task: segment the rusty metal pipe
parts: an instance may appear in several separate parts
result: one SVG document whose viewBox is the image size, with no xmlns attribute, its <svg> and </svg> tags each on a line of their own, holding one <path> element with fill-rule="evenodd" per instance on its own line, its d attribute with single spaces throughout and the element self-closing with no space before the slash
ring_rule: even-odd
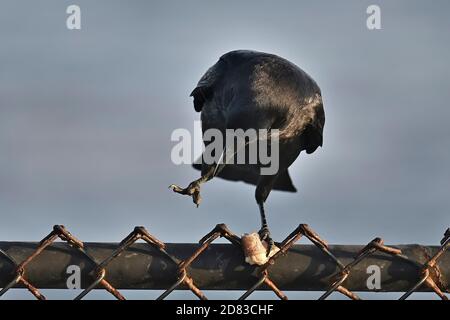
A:
<svg viewBox="0 0 450 320">
<path fill-rule="evenodd" d="M 179 275 L 177 265 L 156 249 L 144 243 L 135 243 L 107 265 L 105 278 L 115 289 L 167 289 L 177 281 Z M 372 254 L 353 267 L 352 272 L 342 285 L 350 291 L 371 291 L 366 284 L 368 278 L 367 267 L 374 265 L 379 266 L 381 281 L 381 289 L 375 291 L 390 292 L 399 292 L 408 290 L 415 285 L 420 277 L 423 264 L 440 249 L 436 246 L 401 245 L 393 247 L 399 248 L 408 259 L 379 252 Z M 199 288 L 205 290 L 246 290 L 252 287 L 259 278 L 256 268 L 245 263 L 242 251 L 237 246 L 230 244 L 211 244 L 188 268 L 189 275 Z M 333 275 L 340 271 L 335 262 L 313 245 L 294 245 L 285 255 L 278 258 L 275 264 L 269 267 L 270 280 L 277 284 L 278 288 L 285 291 L 325 291 L 334 280 Z M 65 289 L 68 276 L 67 269 L 70 265 L 79 265 L 81 272 L 81 288 L 88 288 L 99 275 L 95 273 L 96 265 L 80 252 L 66 243 L 57 242 L 50 245 L 25 268 L 24 277 L 37 288 Z M 12 258 L 18 265 L 36 250 L 38 243 L 20 242 L 0 242 L 0 249 Z M 84 249 L 98 264 L 111 255 L 119 247 L 120 243 L 84 243 Z M 449 293 L 450 273 L 450 254 L 445 252 L 436 265 L 434 282 Z M 337 259 L 345 265 L 352 261 L 365 246 L 359 245 L 330 245 L 329 249 Z M 188 259 L 199 246 L 198 244 L 173 244 L 167 243 L 165 248 L 170 255 L 182 261 Z M 0 253 L 0 288 L 5 287 L 15 276 L 14 271 L 16 266 L 6 257 Z M 429 286 L 421 286 L 417 291 L 429 291 Z M 257 290 L 268 290 L 264 284 Z M 188 289 L 184 284 L 180 289 Z"/>
</svg>

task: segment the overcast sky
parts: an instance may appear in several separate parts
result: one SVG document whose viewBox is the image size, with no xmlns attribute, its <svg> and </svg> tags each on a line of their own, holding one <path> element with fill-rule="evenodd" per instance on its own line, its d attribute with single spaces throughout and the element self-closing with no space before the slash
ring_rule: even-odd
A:
<svg viewBox="0 0 450 320">
<path fill-rule="evenodd" d="M 189 94 L 205 71 L 225 52 L 237 49 L 250 49 L 278 54 L 288 59 L 309 73 L 322 89 L 326 118 L 323 148 L 310 155 L 302 154 L 290 170 L 298 194 L 272 192 L 267 203 L 268 222 L 275 240 L 281 240 L 300 223 L 307 223 L 332 244 L 365 244 L 378 235 L 391 244 L 407 243 L 438 244 L 450 220 L 450 125 L 450 84 L 449 1 L 441 0 L 427 5 L 427 1 L 208 1 L 10 1 L 0 3 L 0 240 L 39 240 L 49 232 L 53 224 L 64 224 L 75 235 L 85 241 L 120 241 L 136 225 L 145 225 L 151 233 L 166 242 L 196 242 L 219 222 L 225 223 L 237 234 L 258 230 L 260 224 L 253 186 L 216 179 L 203 186 L 201 206 L 197 209 L 189 198 L 174 194 L 166 187 L 173 182 L 184 186 L 200 174 L 187 165 L 175 166 L 170 159 L 172 130 L 179 128 L 191 129 L 200 116 L 194 110 Z M 82 30 L 70 32 L 66 27 L 66 6 L 76 3 L 81 7 Z M 369 31 L 366 26 L 366 7 L 373 2 L 381 6 L 382 30 Z"/>
</svg>

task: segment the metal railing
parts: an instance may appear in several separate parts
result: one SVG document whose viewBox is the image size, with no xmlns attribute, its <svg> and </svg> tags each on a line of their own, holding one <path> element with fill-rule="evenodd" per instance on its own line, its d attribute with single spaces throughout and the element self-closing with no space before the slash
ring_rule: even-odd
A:
<svg viewBox="0 0 450 320">
<path fill-rule="evenodd" d="M 406 292 L 399 299 L 407 299 L 413 292 L 424 291 L 435 292 L 443 301 L 448 299 L 450 276 L 450 258 L 447 252 L 450 241 L 450 229 L 447 229 L 440 245 L 435 247 L 414 245 L 386 246 L 381 238 L 376 238 L 364 246 L 349 246 L 329 245 L 307 225 L 301 224 L 277 246 L 281 249 L 262 266 L 250 266 L 244 262 L 240 238 L 230 231 L 226 225 L 219 224 L 196 244 L 166 244 L 153 236 L 143 227 L 137 227 L 118 244 L 84 243 L 76 238 L 62 225 L 55 225 L 50 233 L 38 243 L 14 242 L 0 242 L 0 297 L 12 288 L 27 288 L 37 299 L 44 300 L 45 296 L 37 288 L 66 288 L 67 265 L 79 265 L 82 270 L 82 292 L 74 299 L 81 299 L 94 289 L 103 288 L 120 300 L 126 299 L 117 289 L 157 289 L 168 288 L 156 299 L 164 299 L 176 289 L 189 289 L 200 299 L 208 299 L 200 288 L 218 290 L 247 289 L 240 299 L 246 299 L 256 290 L 271 290 L 281 299 L 288 300 L 283 290 L 324 291 L 319 299 L 325 299 L 335 291 L 355 300 L 361 299 L 354 291 Z M 368 276 L 366 270 L 369 265 L 379 265 L 382 287 L 369 289 L 366 284 Z M 212 244 L 218 238 L 226 238 L 232 244 Z M 307 238 L 314 246 L 296 244 L 301 238 Z"/>
</svg>

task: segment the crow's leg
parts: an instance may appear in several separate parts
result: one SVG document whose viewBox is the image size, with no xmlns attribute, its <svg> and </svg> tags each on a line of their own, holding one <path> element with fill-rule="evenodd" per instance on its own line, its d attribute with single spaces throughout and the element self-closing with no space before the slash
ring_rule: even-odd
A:
<svg viewBox="0 0 450 320">
<path fill-rule="evenodd" d="M 260 212 L 261 220 L 261 228 L 258 233 L 259 233 L 260 239 L 267 242 L 268 243 L 267 254 L 267 255 L 270 253 L 271 249 L 274 244 L 274 242 L 271 237 L 270 230 L 269 230 L 266 218 L 264 206 L 264 202 L 259 202 L 258 204 Z"/>
<path fill-rule="evenodd" d="M 202 174 L 200 178 L 190 183 L 187 188 L 182 188 L 177 185 L 173 184 L 168 187 L 174 191 L 174 192 L 185 195 L 188 195 L 192 197 L 193 201 L 196 205 L 198 207 L 201 201 L 200 190 L 201 185 L 206 182 L 210 180 L 215 176 L 223 169 L 224 165 L 222 162 L 217 164 L 208 165 L 206 164 L 202 164 L 207 167 L 202 170 Z"/>
<path fill-rule="evenodd" d="M 225 147 L 222 152 L 218 160 L 213 164 L 207 164 L 203 163 L 202 168 L 202 174 L 200 178 L 192 182 L 185 188 L 180 187 L 177 185 L 173 184 L 168 187 L 175 192 L 180 194 L 192 196 L 194 202 L 198 207 L 201 201 L 200 192 L 200 185 L 210 180 L 214 177 L 219 174 L 222 169 L 224 168 L 225 164 L 230 163 L 235 155 L 239 150 L 243 150 L 249 143 L 253 143 L 258 140 L 253 140 L 248 142 L 243 145 L 237 147 L 237 151 L 234 150 L 234 148 Z"/>
<path fill-rule="evenodd" d="M 268 243 L 267 252 L 267 257 L 271 250 L 274 245 L 274 242 L 271 237 L 270 231 L 268 226 L 264 206 L 264 204 L 277 178 L 277 175 L 270 175 L 272 176 L 266 175 L 268 176 L 261 176 L 258 182 L 257 187 L 255 193 L 255 198 L 259 208 L 261 219 L 261 228 L 259 232 L 260 238 Z"/>
</svg>

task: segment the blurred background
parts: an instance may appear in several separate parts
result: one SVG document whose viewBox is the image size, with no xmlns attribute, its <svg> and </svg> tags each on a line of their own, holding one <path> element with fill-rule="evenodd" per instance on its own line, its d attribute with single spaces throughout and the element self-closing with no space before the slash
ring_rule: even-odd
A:
<svg viewBox="0 0 450 320">
<path fill-rule="evenodd" d="M 224 222 L 237 234 L 256 231 L 260 224 L 253 186 L 216 179 L 202 188 L 203 204 L 197 209 L 189 198 L 174 194 L 167 188 L 170 183 L 185 185 L 200 174 L 188 165 L 175 166 L 171 161 L 170 152 L 175 143 L 170 140 L 172 130 L 179 128 L 192 129 L 199 116 L 194 110 L 189 94 L 205 71 L 224 53 L 236 49 L 253 49 L 277 54 L 293 62 L 309 73 L 322 88 L 326 117 L 324 147 L 311 155 L 302 154 L 290 171 L 298 194 L 272 192 L 267 203 L 268 220 L 274 239 L 280 241 L 300 223 L 307 223 L 330 243 L 365 244 L 376 236 L 384 238 L 387 244 L 414 243 L 437 245 L 449 223 L 450 191 L 450 107 L 450 83 L 449 2 L 444 0 L 427 1 L 244 1 L 38 1 L 2 0 L 0 7 L 0 240 L 39 240 L 49 232 L 53 224 L 63 224 L 82 241 L 119 241 L 137 225 L 142 225 L 164 242 L 196 242 L 218 223 Z M 380 5 L 382 29 L 370 31 L 366 26 L 366 8 L 373 3 Z M 67 30 L 66 25 L 66 7 L 72 4 L 81 6 L 81 30 Z M 157 296 L 157 292 L 124 292 L 128 298 L 147 298 Z M 50 298 L 74 297 L 75 292 L 43 291 Z M 6 298 L 30 298 L 29 292 L 17 290 L 8 292 Z M 237 292 L 207 294 L 218 299 L 239 297 Z M 294 293 L 291 298 L 317 298 L 321 293 Z M 107 292 L 95 292 L 88 298 L 111 298 Z M 271 293 L 255 293 L 254 298 L 273 298 Z M 180 292 L 170 297 L 191 298 L 192 294 Z M 374 298 L 400 296 L 391 294 L 370 296 Z"/>
</svg>

